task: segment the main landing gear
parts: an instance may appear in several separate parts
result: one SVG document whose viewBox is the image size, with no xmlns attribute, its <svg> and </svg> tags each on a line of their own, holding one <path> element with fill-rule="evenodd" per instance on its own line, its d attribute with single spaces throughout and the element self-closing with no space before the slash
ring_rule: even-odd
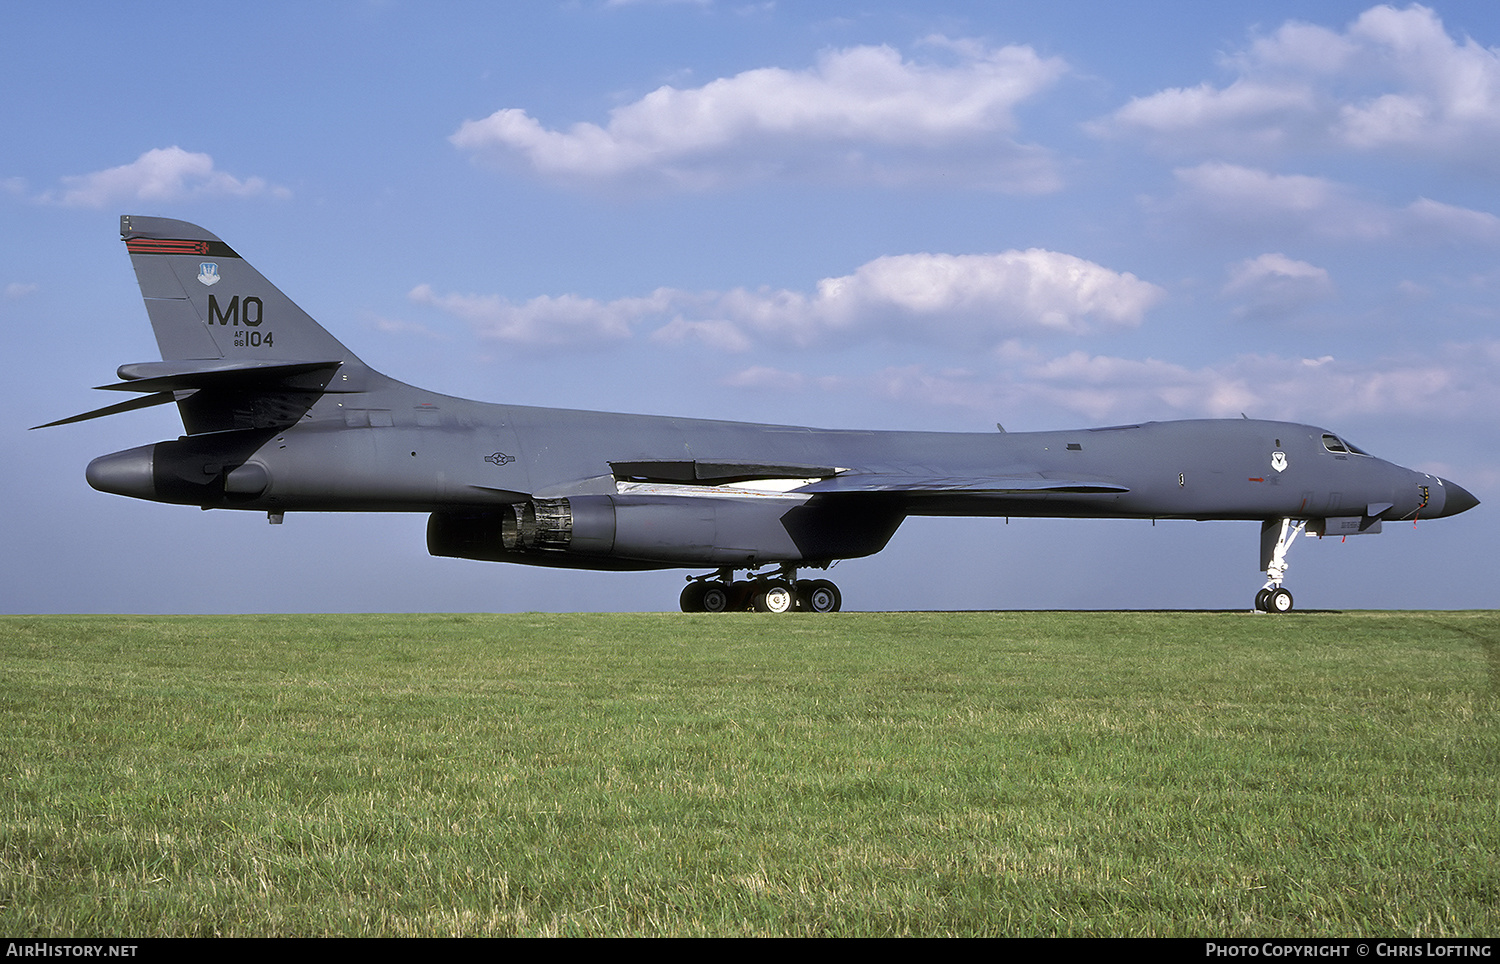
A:
<svg viewBox="0 0 1500 964">
<path fill-rule="evenodd" d="M 681 609 L 685 612 L 711 612 L 748 611 L 781 613 L 795 610 L 820 613 L 837 612 L 841 607 L 841 593 L 833 582 L 821 579 L 808 580 L 797 579 L 795 567 L 783 566 L 777 574 L 769 576 L 752 574 L 745 580 L 733 580 L 733 569 L 723 569 L 714 574 L 691 577 L 680 598 Z"/>
<path fill-rule="evenodd" d="M 1268 520 L 1262 523 L 1261 548 L 1261 567 L 1268 577 L 1266 584 L 1255 596 L 1255 609 L 1269 613 L 1286 613 L 1292 610 L 1294 604 L 1292 594 L 1282 585 L 1287 568 L 1286 556 L 1292 542 L 1306 530 L 1307 522 L 1288 519 Z"/>
</svg>

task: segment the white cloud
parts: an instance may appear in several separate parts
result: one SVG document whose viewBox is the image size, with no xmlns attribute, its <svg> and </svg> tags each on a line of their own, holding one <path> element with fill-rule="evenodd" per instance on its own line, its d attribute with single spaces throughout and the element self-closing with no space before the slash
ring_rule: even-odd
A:
<svg viewBox="0 0 1500 964">
<path fill-rule="evenodd" d="M 1449 419 L 1465 412 L 1479 414 L 1500 401 L 1500 342 L 1477 345 L 1452 345 L 1429 357 L 1397 356 L 1364 360 L 1245 355 L 1217 365 L 1193 368 L 1163 362 L 1105 358 L 1076 353 L 1031 369 L 1024 376 L 1039 395 L 1071 409 L 1100 417 L 1129 418 L 1198 415 L 1230 417 L 1245 412 L 1257 417 L 1333 421 L 1367 416 L 1404 417 L 1434 416 Z"/>
<path fill-rule="evenodd" d="M 1293 20 L 1224 62 L 1238 76 L 1227 84 L 1168 89 L 1131 100 L 1108 118 L 1091 126 L 1099 134 L 1143 135 L 1159 149 L 1173 153 L 1213 152 L 1222 156 L 1261 157 L 1288 151 L 1394 152 L 1448 163 L 1460 161 L 1497 171 L 1495 159 L 1500 148 L 1500 51 L 1451 36 L 1433 9 L 1416 5 L 1399 10 L 1389 6 L 1372 6 L 1341 32 Z"/>
<path fill-rule="evenodd" d="M 1143 132 L 1153 137 L 1159 144 L 1177 150 L 1190 146 L 1197 150 L 1214 149 L 1242 155 L 1249 149 L 1261 154 L 1288 144 L 1287 117 L 1312 112 L 1316 98 L 1305 86 L 1286 87 L 1240 80 L 1221 90 L 1205 83 L 1192 88 L 1173 88 L 1131 101 L 1114 114 L 1111 122 L 1088 125 L 1089 129 L 1102 134 L 1114 131 Z"/>
<path fill-rule="evenodd" d="M 412 301 L 436 307 L 471 322 L 482 336 L 535 345 L 574 343 L 629 336 L 635 327 L 660 319 L 652 337 L 665 344 L 697 340 L 718 350 L 743 351 L 765 342 L 805 346 L 879 336 L 902 340 L 942 340 L 967 345 L 986 345 L 1014 335 L 1076 335 L 1140 325 L 1145 313 L 1166 295 L 1160 287 L 1074 256 L 1038 249 L 981 255 L 913 254 L 883 257 L 867 263 L 849 275 L 823 279 L 812 293 L 768 288 L 703 294 L 662 288 L 645 297 L 604 302 L 570 295 L 539 297 L 518 305 L 496 295 L 439 295 L 425 284 L 411 291 Z"/>
<path fill-rule="evenodd" d="M 1147 311 L 1165 297 L 1165 291 L 1128 273 L 1120 273 L 1070 255 L 1038 249 L 981 255 L 913 254 L 881 257 L 865 264 L 849 275 L 822 279 L 811 294 L 785 290 L 734 290 L 718 297 L 706 308 L 752 340 L 769 336 L 802 345 L 843 340 L 853 336 L 878 333 L 897 339 L 935 339 L 969 345 L 992 343 L 1012 335 L 1077 334 L 1138 326 Z"/>
<path fill-rule="evenodd" d="M 809 388 L 818 388 L 828 392 L 842 391 L 851 381 L 843 376 L 809 376 L 801 373 L 791 372 L 768 366 L 752 366 L 730 375 L 723 380 L 723 384 L 760 393 L 786 394 L 799 392 Z"/>
<path fill-rule="evenodd" d="M 1500 240 L 1500 218 L 1490 213 L 1461 208 L 1424 198 L 1420 198 L 1403 210 L 1403 218 L 1407 227 L 1414 232 L 1423 233 L 1432 238 L 1455 242 L 1492 242 Z"/>
<path fill-rule="evenodd" d="M 813 315 L 828 327 L 844 327 L 856 319 L 884 317 L 898 322 L 916 318 L 942 319 L 945 325 L 989 335 L 1043 331 L 1076 335 L 1107 328 L 1138 326 L 1147 310 L 1164 297 L 1163 290 L 1130 274 L 1115 272 L 1074 256 L 1038 249 L 987 255 L 914 254 L 882 257 L 860 267 L 853 275 L 822 280 L 810 305 Z"/>
<path fill-rule="evenodd" d="M 481 337 L 535 346 L 581 346 L 630 337 L 632 323 L 642 316 L 658 312 L 665 306 L 659 298 L 621 299 L 607 303 L 572 295 L 537 297 L 518 305 L 496 295 L 438 295 L 428 284 L 416 286 L 409 294 L 409 299 L 417 304 L 430 305 L 469 322 Z"/>
<path fill-rule="evenodd" d="M 1241 303 L 1234 313 L 1241 318 L 1282 319 L 1309 305 L 1333 297 L 1335 290 L 1327 271 L 1303 261 L 1294 260 L 1281 253 L 1267 253 L 1232 265 L 1222 294 Z"/>
<path fill-rule="evenodd" d="M 1191 417 L 1257 417 L 1331 425 L 1363 419 L 1423 419 L 1486 418 L 1500 403 L 1500 341 L 1446 345 L 1428 357 L 1396 356 L 1366 360 L 1244 354 L 1217 364 L 1193 367 L 1153 358 L 1123 358 L 1077 351 L 1054 357 L 1015 359 L 994 371 L 964 369 L 930 370 L 920 365 L 891 367 L 860 376 L 816 377 L 764 366 L 750 368 L 727 379 L 725 384 L 754 390 L 807 391 L 862 395 L 920 406 L 960 408 L 1008 424 L 1019 413 L 1082 425 Z"/>
<path fill-rule="evenodd" d="M 660 343 L 673 344 L 692 341 L 700 343 L 716 351 L 736 353 L 746 351 L 753 347 L 753 340 L 738 326 L 726 320 L 692 321 L 679 317 L 653 332 L 652 339 Z"/>
<path fill-rule="evenodd" d="M 1494 150 L 1500 143 L 1500 54 L 1467 38 L 1460 44 L 1449 36 L 1434 11 L 1417 5 L 1401 11 L 1384 5 L 1365 12 L 1348 31 L 1351 39 L 1360 45 L 1372 68 L 1386 75 L 1398 89 L 1341 107 L 1337 134 L 1349 145 L 1366 150 L 1398 145 L 1424 154 L 1449 151 Z"/>
<path fill-rule="evenodd" d="M 384 317 L 375 317 L 370 321 L 374 329 L 380 333 L 403 335 L 412 335 L 433 341 L 446 342 L 451 340 L 449 335 L 432 329 L 427 326 L 400 319 Z"/>
<path fill-rule="evenodd" d="M 1392 207 L 1362 198 L 1352 187 L 1321 177 L 1273 174 L 1264 170 L 1216 161 L 1173 171 L 1180 188 L 1178 196 L 1160 207 L 1186 219 L 1211 221 L 1217 229 L 1230 223 L 1243 229 L 1273 231 L 1280 236 L 1299 234 L 1327 240 L 1382 241 L 1393 240 L 1449 243 L 1494 243 L 1500 240 L 1500 216 L 1421 198 L 1403 207 Z"/>
<path fill-rule="evenodd" d="M 486 159 L 523 158 L 537 173 L 561 178 L 603 181 L 643 177 L 693 189 L 727 181 L 787 174 L 852 175 L 883 181 L 902 181 L 949 174 L 1019 194 L 1055 190 L 1060 183 L 1050 158 L 1041 149 L 1013 143 L 1014 108 L 1055 82 L 1067 69 L 1060 60 L 1040 57 L 1028 47 L 988 48 L 975 42 L 933 38 L 928 45 L 947 53 L 952 63 L 914 62 L 888 46 L 866 46 L 824 52 L 811 69 L 796 71 L 773 67 L 751 70 L 692 89 L 663 86 L 640 99 L 612 110 L 608 124 L 578 123 L 565 130 L 551 130 L 521 108 L 504 108 L 480 120 L 466 121 L 450 139 L 460 149 Z"/>
<path fill-rule="evenodd" d="M 1211 223 L 1215 232 L 1230 224 L 1242 231 L 1265 231 L 1281 236 L 1309 235 L 1324 239 L 1373 241 L 1389 238 L 1392 228 L 1391 212 L 1359 198 L 1351 188 L 1323 178 L 1300 175 L 1278 175 L 1259 169 L 1212 161 L 1190 168 L 1179 168 L 1173 172 L 1180 189 L 1178 195 L 1163 207 L 1185 219 Z"/>
<path fill-rule="evenodd" d="M 1213 416 L 1230 416 L 1254 407 L 1255 393 L 1237 373 L 1187 367 L 1155 359 L 1134 360 L 1074 352 L 1025 369 L 1020 375 L 1035 400 L 1081 414 L 1091 420 L 1140 419 L 1143 413 L 1164 412 Z"/>
<path fill-rule="evenodd" d="M 282 198 L 290 196 L 290 192 L 256 177 L 241 180 L 217 169 L 210 155 L 172 147 L 146 151 L 132 163 L 84 175 L 62 177 L 60 189 L 43 193 L 37 200 L 72 207 L 100 208 L 116 203 L 134 201 L 160 202 L 205 197 L 248 197 L 266 195 Z"/>
<path fill-rule="evenodd" d="M 1270 282 L 1285 280 L 1310 283 L 1322 288 L 1328 288 L 1330 283 L 1327 271 L 1302 261 L 1297 261 L 1279 253 L 1268 253 L 1241 262 L 1231 267 L 1229 283 L 1225 286 L 1225 293 L 1234 294 L 1254 290 Z"/>
<path fill-rule="evenodd" d="M 21 299 L 35 293 L 39 290 L 39 286 L 34 283 L 11 282 L 6 285 L 4 291 L 5 298 L 9 300 Z"/>
</svg>

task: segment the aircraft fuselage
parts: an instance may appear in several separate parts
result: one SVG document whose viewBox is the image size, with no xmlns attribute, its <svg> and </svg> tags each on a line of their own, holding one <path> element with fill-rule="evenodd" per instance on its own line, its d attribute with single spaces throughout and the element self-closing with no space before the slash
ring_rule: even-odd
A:
<svg viewBox="0 0 1500 964">
<path fill-rule="evenodd" d="M 908 515 L 1056 516 L 1185 519 L 1323 518 L 1368 515 L 1386 520 L 1443 516 L 1451 482 L 1326 442 L 1333 434 L 1310 425 L 1246 419 L 1189 420 L 1046 432 L 955 433 L 847 430 L 593 412 L 480 403 L 392 385 L 392 389 L 324 396 L 296 425 L 279 430 L 253 428 L 159 443 L 95 459 L 88 472 L 94 487 L 132 497 L 209 507 L 280 511 L 436 511 L 493 506 L 525 499 L 619 494 L 621 483 L 609 463 L 664 463 L 663 454 L 685 463 L 848 468 L 860 473 L 909 472 L 915 465 L 936 476 L 1061 479 L 1109 483 L 1129 491 L 1008 493 L 990 498 L 983 492 L 928 493 L 908 504 Z M 685 496 L 704 486 L 688 481 L 676 489 Z"/>
</svg>

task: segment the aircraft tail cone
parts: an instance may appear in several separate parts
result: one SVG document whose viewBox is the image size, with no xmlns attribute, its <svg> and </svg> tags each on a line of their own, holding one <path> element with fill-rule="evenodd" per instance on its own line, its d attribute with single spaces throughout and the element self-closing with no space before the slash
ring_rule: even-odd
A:
<svg viewBox="0 0 1500 964">
<path fill-rule="evenodd" d="M 98 457 L 91 461 L 86 470 L 86 479 L 93 488 L 103 492 L 150 500 L 156 498 L 156 489 L 154 477 L 154 445 L 147 445 Z"/>
</svg>

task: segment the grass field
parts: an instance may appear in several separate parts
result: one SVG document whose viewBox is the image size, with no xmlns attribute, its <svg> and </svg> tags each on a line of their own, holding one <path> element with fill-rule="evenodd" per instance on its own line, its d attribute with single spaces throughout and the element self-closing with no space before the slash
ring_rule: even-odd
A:
<svg viewBox="0 0 1500 964">
<path fill-rule="evenodd" d="M 13 935 L 909 935 L 1496 936 L 1500 922 L 1500 612 L 1303 614 L 1035 613 L 760 615 L 478 615 L 0 618 L 0 932 Z"/>
</svg>

